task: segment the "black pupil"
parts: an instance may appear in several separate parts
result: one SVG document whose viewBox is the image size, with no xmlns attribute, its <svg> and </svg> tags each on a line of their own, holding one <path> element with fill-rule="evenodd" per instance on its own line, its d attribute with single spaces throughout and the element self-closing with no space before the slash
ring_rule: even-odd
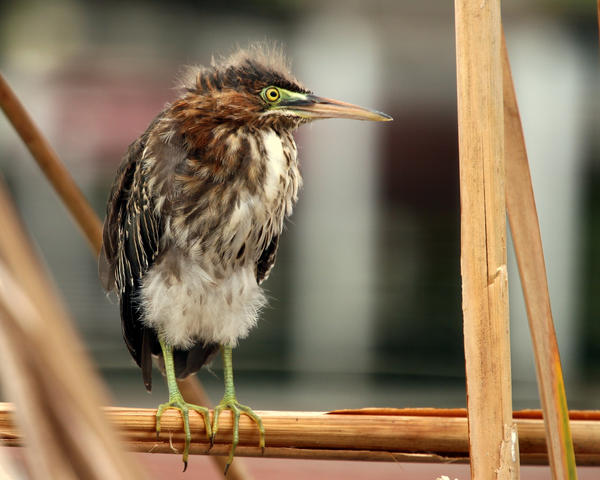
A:
<svg viewBox="0 0 600 480">
<path fill-rule="evenodd" d="M 269 97 L 272 99 L 276 99 L 277 97 L 277 92 L 274 90 L 270 90 L 269 93 Z"/>
</svg>

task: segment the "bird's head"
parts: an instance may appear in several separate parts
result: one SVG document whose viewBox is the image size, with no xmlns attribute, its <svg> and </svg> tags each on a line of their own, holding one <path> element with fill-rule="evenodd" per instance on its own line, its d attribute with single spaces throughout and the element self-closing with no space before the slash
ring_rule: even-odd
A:
<svg viewBox="0 0 600 480">
<path fill-rule="evenodd" d="M 230 57 L 218 62 L 213 61 L 210 67 L 201 67 L 190 70 L 184 83 L 185 95 L 180 101 L 188 113 L 195 112 L 195 121 L 203 122 L 202 118 L 212 122 L 222 124 L 226 123 L 241 124 L 258 127 L 280 127 L 293 129 L 305 122 L 323 118 L 345 118 L 362 120 L 387 121 L 393 119 L 386 114 L 344 102 L 317 96 L 300 84 L 290 72 L 289 65 L 280 49 L 260 44 L 237 52 Z"/>
</svg>

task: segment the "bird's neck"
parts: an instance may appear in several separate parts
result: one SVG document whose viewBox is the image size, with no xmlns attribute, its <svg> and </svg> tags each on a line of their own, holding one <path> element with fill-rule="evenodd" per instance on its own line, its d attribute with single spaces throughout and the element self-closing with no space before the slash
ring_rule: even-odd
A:
<svg viewBox="0 0 600 480">
<path fill-rule="evenodd" d="M 264 205 L 267 210 L 275 209 L 282 212 L 277 214 L 278 220 L 290 214 L 297 197 L 301 182 L 297 161 L 297 151 L 293 136 L 293 128 L 283 128 L 279 125 L 263 125 L 259 127 L 248 125 L 239 125 L 226 122 L 218 124 L 205 124 L 204 128 L 190 129 L 182 134 L 177 121 L 173 122 L 173 117 L 167 117 L 156 126 L 157 134 L 153 137 L 183 150 L 179 159 L 170 164 L 174 174 L 173 181 L 163 184 L 171 193 L 165 192 L 168 199 L 178 191 L 184 191 L 188 194 L 197 197 L 199 205 L 208 198 L 207 192 L 220 191 L 232 206 L 243 196 Z M 153 168 L 165 169 L 164 162 L 152 162 Z M 159 151 L 164 148 L 155 144 L 151 150 Z"/>
<path fill-rule="evenodd" d="M 264 183 L 269 170 L 273 168 L 281 175 L 287 175 L 287 168 L 296 168 L 296 147 L 291 130 L 268 127 L 258 128 L 246 125 L 242 126 L 223 124 L 217 126 L 195 138 L 186 137 L 185 142 L 189 147 L 189 158 L 193 169 L 203 177 L 208 177 L 217 182 L 225 182 L 229 180 L 244 180 L 248 188 L 253 191 Z"/>
</svg>

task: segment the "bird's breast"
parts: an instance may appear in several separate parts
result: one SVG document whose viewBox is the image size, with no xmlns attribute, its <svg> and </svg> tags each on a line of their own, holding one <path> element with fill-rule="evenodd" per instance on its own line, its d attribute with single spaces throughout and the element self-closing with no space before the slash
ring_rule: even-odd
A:
<svg viewBox="0 0 600 480">
<path fill-rule="evenodd" d="M 221 181 L 211 180 L 211 176 L 201 173 L 210 167 L 200 163 L 190 163 L 190 183 L 180 190 L 189 194 L 180 198 L 182 207 L 174 210 L 176 214 L 171 220 L 172 235 L 176 244 L 185 249 L 192 248 L 192 256 L 206 258 L 207 255 L 224 266 L 230 266 L 256 262 L 273 237 L 281 233 L 285 217 L 291 214 L 301 185 L 301 179 L 297 164 L 297 150 L 291 133 L 266 129 L 235 131 L 220 137 L 221 145 L 226 146 L 219 163 L 231 172 Z"/>
<path fill-rule="evenodd" d="M 280 134 L 269 128 L 247 137 L 249 145 L 249 154 L 243 158 L 241 162 L 252 162 L 251 166 L 245 165 L 240 167 L 247 171 L 258 172 L 253 175 L 249 175 L 237 194 L 238 200 L 226 222 L 224 230 L 230 234 L 228 236 L 250 241 L 250 248 L 254 242 L 259 252 L 274 235 L 278 235 L 282 230 L 285 217 L 291 214 L 301 185 L 301 178 L 297 164 L 297 149 L 291 134 Z"/>
<path fill-rule="evenodd" d="M 172 211 L 176 212 L 167 223 L 168 241 L 172 245 L 144 277 L 142 292 L 145 303 L 145 323 L 163 334 L 171 344 L 185 348 L 197 340 L 233 345 L 255 325 L 258 311 L 266 301 L 257 281 L 257 264 L 263 252 L 269 248 L 273 239 L 281 233 L 285 217 L 290 214 L 296 200 L 301 181 L 296 159 L 296 146 L 290 133 L 279 134 L 271 129 L 243 136 L 240 132 L 224 141 L 230 148 L 223 163 L 237 161 L 238 174 L 228 175 L 229 180 L 211 181 L 210 175 L 202 176 L 202 163 L 189 162 L 190 175 L 182 176 L 179 201 L 181 205 Z M 182 183 L 187 179 L 192 183 Z"/>
</svg>

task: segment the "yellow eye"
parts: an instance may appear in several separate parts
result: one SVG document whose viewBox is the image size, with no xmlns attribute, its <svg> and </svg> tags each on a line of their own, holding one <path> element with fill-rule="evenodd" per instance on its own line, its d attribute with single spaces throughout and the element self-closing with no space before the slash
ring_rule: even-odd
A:
<svg viewBox="0 0 600 480">
<path fill-rule="evenodd" d="M 272 102 L 276 102 L 280 97 L 280 93 L 278 89 L 274 87 L 270 87 L 266 89 L 264 94 L 267 101 Z"/>
</svg>

